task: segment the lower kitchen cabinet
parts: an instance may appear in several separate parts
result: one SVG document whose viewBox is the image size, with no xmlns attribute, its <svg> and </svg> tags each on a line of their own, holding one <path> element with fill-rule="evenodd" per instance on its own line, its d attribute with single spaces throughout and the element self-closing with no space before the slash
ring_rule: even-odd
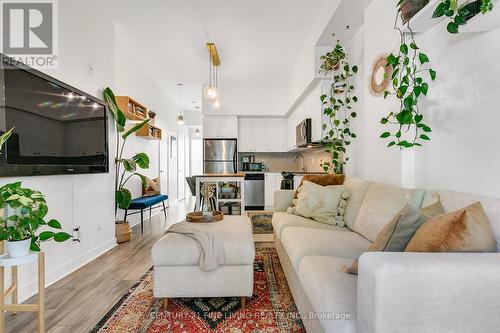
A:
<svg viewBox="0 0 500 333">
<path fill-rule="evenodd" d="M 276 183 L 278 182 L 278 178 L 276 173 L 265 173 L 265 205 L 266 207 L 275 205 L 274 204 L 274 192 L 276 191 L 277 187 Z"/>
</svg>

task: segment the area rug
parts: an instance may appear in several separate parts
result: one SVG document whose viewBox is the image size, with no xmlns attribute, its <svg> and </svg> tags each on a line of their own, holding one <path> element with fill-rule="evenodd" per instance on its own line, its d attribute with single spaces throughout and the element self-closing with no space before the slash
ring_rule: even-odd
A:
<svg viewBox="0 0 500 333">
<path fill-rule="evenodd" d="M 252 222 L 253 230 L 253 234 L 273 234 L 273 228 L 272 223 L 273 213 L 271 212 L 266 211 L 262 212 L 248 212 L 248 216 L 249 216 Z"/>
<path fill-rule="evenodd" d="M 254 294 L 247 302 L 246 308 L 241 309 L 240 297 L 230 298 L 208 298 L 174 299 L 169 301 L 168 312 L 162 308 L 162 300 L 154 298 L 152 292 L 153 275 L 152 270 L 148 271 L 93 329 L 92 333 L 121 333 L 125 332 L 136 333 L 227 333 L 251 333 L 255 332 L 270 333 L 306 333 L 289 289 L 275 249 L 269 248 L 257 248 L 254 266 Z"/>
</svg>

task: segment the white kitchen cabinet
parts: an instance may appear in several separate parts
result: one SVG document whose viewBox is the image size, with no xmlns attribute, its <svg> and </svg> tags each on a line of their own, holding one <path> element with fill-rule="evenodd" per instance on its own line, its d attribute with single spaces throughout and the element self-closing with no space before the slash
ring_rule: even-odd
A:
<svg viewBox="0 0 500 333">
<path fill-rule="evenodd" d="M 241 118 L 239 121 L 239 152 L 259 152 L 263 153 L 268 152 L 284 152 L 288 150 L 286 144 L 286 137 L 285 133 L 286 129 L 286 119 L 276 118 Z"/>
<path fill-rule="evenodd" d="M 268 119 L 253 119 L 253 147 L 255 152 L 267 152 L 269 143 L 268 138 Z"/>
<path fill-rule="evenodd" d="M 203 119 L 203 128 L 204 138 L 212 139 L 223 138 L 230 139 L 234 139 L 238 137 L 238 121 L 236 116 L 205 116 Z"/>
<path fill-rule="evenodd" d="M 274 204 L 274 193 L 276 190 L 276 184 L 277 180 L 276 173 L 265 173 L 265 205 L 266 207 L 275 205 Z"/>
<path fill-rule="evenodd" d="M 253 120 L 248 118 L 243 118 L 239 120 L 239 125 L 238 148 L 239 152 L 253 152 L 253 144 L 252 140 L 253 136 Z"/>
<path fill-rule="evenodd" d="M 268 143 L 267 152 L 283 152 L 287 151 L 286 119 L 267 119 L 267 128 L 268 132 L 267 135 Z"/>
<path fill-rule="evenodd" d="M 221 116 L 220 119 L 220 138 L 234 139 L 238 137 L 238 120 L 236 116 Z"/>
</svg>

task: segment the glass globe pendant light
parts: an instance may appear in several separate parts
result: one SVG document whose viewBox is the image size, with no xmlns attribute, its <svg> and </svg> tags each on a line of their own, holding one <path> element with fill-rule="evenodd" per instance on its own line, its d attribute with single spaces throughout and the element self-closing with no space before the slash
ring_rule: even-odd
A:
<svg viewBox="0 0 500 333">
<path fill-rule="evenodd" d="M 207 98 L 212 99 L 216 99 L 218 94 L 215 84 L 213 84 L 212 79 L 212 75 L 215 66 L 213 66 L 211 56 L 209 59 L 209 73 L 210 80 L 209 85 L 204 88 L 204 96 Z"/>
<path fill-rule="evenodd" d="M 179 113 L 177 116 L 177 123 L 180 125 L 184 125 L 185 123 L 184 117 L 182 111 L 182 92 L 183 84 L 181 83 L 178 84 L 179 90 Z"/>
</svg>

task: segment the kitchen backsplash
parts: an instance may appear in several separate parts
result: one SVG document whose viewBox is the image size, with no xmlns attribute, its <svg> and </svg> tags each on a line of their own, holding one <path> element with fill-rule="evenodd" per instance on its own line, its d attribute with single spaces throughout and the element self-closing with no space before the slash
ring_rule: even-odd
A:
<svg viewBox="0 0 500 333">
<path fill-rule="evenodd" d="M 320 162 L 322 159 L 329 160 L 329 155 L 322 149 L 312 149 L 299 153 L 256 153 L 252 154 L 244 153 L 239 154 L 240 169 L 242 164 L 242 157 L 251 155 L 255 156 L 255 162 L 260 162 L 264 163 L 265 169 L 264 171 L 272 172 L 293 171 L 299 172 L 304 171 L 312 172 L 323 171 L 320 166 Z"/>
</svg>

